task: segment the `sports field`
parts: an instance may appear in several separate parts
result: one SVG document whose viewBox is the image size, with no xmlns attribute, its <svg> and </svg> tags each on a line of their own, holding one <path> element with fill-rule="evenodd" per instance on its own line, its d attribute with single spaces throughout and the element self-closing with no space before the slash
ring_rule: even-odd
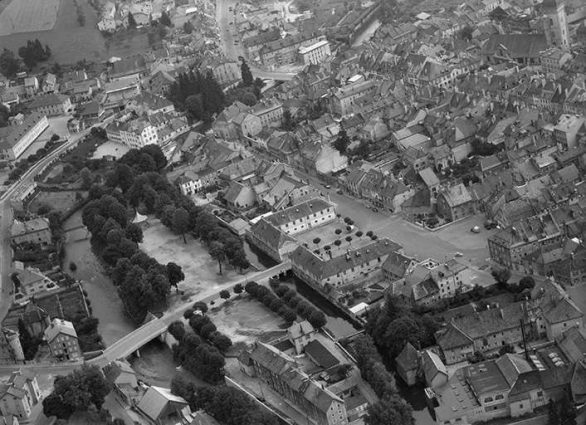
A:
<svg viewBox="0 0 586 425">
<path fill-rule="evenodd" d="M 54 26 L 56 21 L 60 3 L 60 0 L 3 0 L 9 4 L 4 7 L 0 15 L 0 36 L 21 33 L 51 30 Z"/>
</svg>

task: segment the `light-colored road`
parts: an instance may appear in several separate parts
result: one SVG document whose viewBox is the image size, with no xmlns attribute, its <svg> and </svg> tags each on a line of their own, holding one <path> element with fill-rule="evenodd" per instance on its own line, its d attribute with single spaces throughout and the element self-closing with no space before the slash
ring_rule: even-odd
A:
<svg viewBox="0 0 586 425">
<path fill-rule="evenodd" d="M 216 0 L 216 19 L 218 27 L 222 50 L 227 58 L 237 61 L 241 57 L 245 56 L 242 45 L 237 32 L 234 13 L 237 2 L 236 0 Z M 289 72 L 273 72 L 264 70 L 249 63 L 250 70 L 255 78 L 280 80 L 285 81 L 290 80 L 297 74 Z"/>
</svg>

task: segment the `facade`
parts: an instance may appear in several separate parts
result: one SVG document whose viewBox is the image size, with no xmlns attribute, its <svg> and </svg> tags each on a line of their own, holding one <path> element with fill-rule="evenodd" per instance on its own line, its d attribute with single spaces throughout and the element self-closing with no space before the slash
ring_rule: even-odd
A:
<svg viewBox="0 0 586 425">
<path fill-rule="evenodd" d="M 17 220 L 14 221 L 11 228 L 12 236 L 11 242 L 15 245 L 19 245 L 23 243 L 30 243 L 43 246 L 50 244 L 52 236 L 48 220 L 42 217 L 22 222 Z"/>
<path fill-rule="evenodd" d="M 333 94 L 330 99 L 330 106 L 331 112 L 343 116 L 350 114 L 354 109 L 354 107 L 358 99 L 364 96 L 374 93 L 376 89 L 376 83 L 372 80 L 362 80 L 342 87 Z"/>
<path fill-rule="evenodd" d="M 299 54 L 304 65 L 309 65 L 311 64 L 316 65 L 322 63 L 325 58 L 331 55 L 330 45 L 329 41 L 325 40 L 325 39 L 306 47 L 299 47 Z"/>
<path fill-rule="evenodd" d="M 68 96 L 52 93 L 54 94 L 48 94 L 36 97 L 33 100 L 28 106 L 31 111 L 48 116 L 64 115 L 68 113 L 72 110 L 72 106 L 70 98 Z"/>
<path fill-rule="evenodd" d="M 82 360 L 82 354 L 79 345 L 77 335 L 72 323 L 61 319 L 55 318 L 48 327 L 44 330 L 44 338 L 50 348 L 52 355 L 56 358 L 62 360 Z"/>
<path fill-rule="evenodd" d="M 19 158 L 26 150 L 49 126 L 48 120 L 46 115 L 38 113 L 33 113 L 25 119 L 14 122 L 14 124 L 0 129 L 0 150 L 2 159 L 15 160 Z"/>
<path fill-rule="evenodd" d="M 18 332 L 7 328 L 3 328 L 0 333 L 0 360 L 3 364 L 20 363 L 24 361 L 24 354 Z"/>
<path fill-rule="evenodd" d="M 578 141 L 581 137 L 586 135 L 586 118 L 580 115 L 564 114 L 560 116 L 557 124 L 554 128 L 554 137 L 558 145 L 558 147 L 566 151 L 578 147 Z"/>
<path fill-rule="evenodd" d="M 555 47 L 559 47 L 564 49 L 568 49 L 570 45 L 569 38 L 569 33 L 565 5 L 565 0 L 545 0 L 541 5 L 542 11 L 544 15 L 543 20 L 543 28 L 546 38 L 548 46 Z"/>
<path fill-rule="evenodd" d="M 316 331 L 313 327 L 307 320 L 304 320 L 300 322 L 294 322 L 287 330 L 287 334 L 289 341 L 293 344 L 295 348 L 295 352 L 299 355 L 303 353 L 304 349 L 308 344 L 314 340 Z"/>
<path fill-rule="evenodd" d="M 35 268 L 26 268 L 17 270 L 11 274 L 11 276 L 15 284 L 15 291 L 14 298 L 16 302 L 22 302 L 40 293 L 54 289 L 58 289 L 58 286 L 50 279 Z"/>
<path fill-rule="evenodd" d="M 159 140 L 157 131 L 155 127 L 145 120 L 134 120 L 136 121 L 124 122 L 115 121 L 106 127 L 107 136 L 109 140 L 115 141 L 126 145 L 132 148 L 140 149 L 140 148 L 150 144 L 158 144 Z"/>
<path fill-rule="evenodd" d="M 3 416 L 14 416 L 22 420 L 26 420 L 31 416 L 32 410 L 41 400 L 41 395 L 35 374 L 27 370 L 21 370 L 13 372 L 7 382 L 0 384 L 0 411 Z"/>
<path fill-rule="evenodd" d="M 249 356 L 253 366 L 255 376 L 265 384 L 269 386 L 304 412 L 317 423 L 325 425 L 348 425 L 348 417 L 345 401 L 329 390 L 324 388 L 296 367 L 294 359 L 271 346 L 258 342 Z"/>
<path fill-rule="evenodd" d="M 460 183 L 445 190 L 440 192 L 437 198 L 437 209 L 439 214 L 450 221 L 454 221 L 468 216 L 474 213 L 474 204 L 472 198 L 464 184 Z"/>
<path fill-rule="evenodd" d="M 297 62 L 300 47 L 309 46 L 321 41 L 324 37 L 317 33 L 309 32 L 304 32 L 295 35 L 291 35 L 284 38 L 266 43 L 259 51 L 260 58 L 264 66 L 289 64 Z"/>
<path fill-rule="evenodd" d="M 259 118 L 261 123 L 262 127 L 266 127 L 273 123 L 280 124 L 282 120 L 283 114 L 283 106 L 279 101 L 275 100 L 270 100 L 266 101 L 261 101 L 252 107 L 250 111 L 251 114 Z"/>
</svg>

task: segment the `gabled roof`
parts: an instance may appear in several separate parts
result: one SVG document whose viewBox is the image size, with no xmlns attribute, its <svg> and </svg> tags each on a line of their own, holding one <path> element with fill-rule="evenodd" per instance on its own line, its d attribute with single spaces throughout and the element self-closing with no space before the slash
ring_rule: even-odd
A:
<svg viewBox="0 0 586 425">
<path fill-rule="evenodd" d="M 287 330 L 290 337 L 294 339 L 308 335 L 309 335 L 315 332 L 314 327 L 306 320 L 298 322 L 294 322 Z"/>
<path fill-rule="evenodd" d="M 187 401 L 181 397 L 172 394 L 169 389 L 153 386 L 151 386 L 142 397 L 137 407 L 141 411 L 152 420 L 157 421 L 163 417 L 167 410 L 169 404 L 173 404 L 176 410 L 180 410 L 188 405 Z"/>
<path fill-rule="evenodd" d="M 424 350 L 421 357 L 423 370 L 425 378 L 428 384 L 431 384 L 434 378 L 439 374 L 444 374 L 447 379 L 448 374 L 447 369 L 437 354 L 434 353 L 430 350 Z"/>
<path fill-rule="evenodd" d="M 54 340 L 55 337 L 62 334 L 67 335 L 74 338 L 77 338 L 77 335 L 72 323 L 55 317 L 49 326 L 44 332 L 46 341 L 49 343 Z"/>
<path fill-rule="evenodd" d="M 452 186 L 441 192 L 445 199 L 447 204 L 451 207 L 455 207 L 466 203 L 472 201 L 472 199 L 466 187 L 463 183 L 462 183 Z"/>
<path fill-rule="evenodd" d="M 339 364 L 340 362 L 322 343 L 317 340 L 314 340 L 305 346 L 304 351 L 308 355 L 318 363 L 318 365 L 327 370 Z"/>
<path fill-rule="evenodd" d="M 29 109 L 33 110 L 41 107 L 61 105 L 65 103 L 69 98 L 64 95 L 52 93 L 54 94 L 49 94 L 35 97 L 32 102 L 28 105 Z"/>
<path fill-rule="evenodd" d="M 459 328 L 455 323 L 451 322 L 447 326 L 436 333 L 436 339 L 438 344 L 443 351 L 450 350 L 460 347 L 473 344 L 473 340 L 461 330 Z"/>
<path fill-rule="evenodd" d="M 413 346 L 410 342 L 407 342 L 397 357 L 396 360 L 397 365 L 399 365 L 405 370 L 415 370 L 419 368 L 419 352 Z"/>
</svg>

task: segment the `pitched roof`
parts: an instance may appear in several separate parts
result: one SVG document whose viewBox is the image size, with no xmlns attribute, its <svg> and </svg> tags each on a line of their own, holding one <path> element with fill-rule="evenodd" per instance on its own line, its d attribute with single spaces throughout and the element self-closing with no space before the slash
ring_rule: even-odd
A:
<svg viewBox="0 0 586 425">
<path fill-rule="evenodd" d="M 7 149 L 14 147 L 39 121 L 47 117 L 43 114 L 34 112 L 27 117 L 21 125 L 5 127 L 6 128 L 0 128 L 0 148 Z"/>
<path fill-rule="evenodd" d="M 49 326 L 44 331 L 46 341 L 50 343 L 56 337 L 61 334 L 64 334 L 72 337 L 77 338 L 77 335 L 72 323 L 58 318 L 54 318 Z"/>
<path fill-rule="evenodd" d="M 267 221 L 264 217 L 256 223 L 251 227 L 250 231 L 253 235 L 261 240 L 276 251 L 277 251 L 287 242 L 294 242 L 294 239 L 293 239 Z"/>
<path fill-rule="evenodd" d="M 274 213 L 266 218 L 267 221 L 278 227 L 283 225 L 305 217 L 309 217 L 310 215 L 333 207 L 333 205 L 321 198 L 316 198 Z"/>
<path fill-rule="evenodd" d="M 460 347 L 473 344 L 473 340 L 465 333 L 461 330 L 459 328 L 455 323 L 452 322 L 447 324 L 446 328 L 439 330 L 436 334 L 436 339 L 439 346 L 441 347 L 442 351 L 451 350 Z"/>
<path fill-rule="evenodd" d="M 32 102 L 28 105 L 29 109 L 33 110 L 41 107 L 61 105 L 65 103 L 69 98 L 66 96 L 60 94 L 52 93 L 54 94 L 49 94 L 35 97 Z"/>
<path fill-rule="evenodd" d="M 447 204 L 451 207 L 459 206 L 471 201 L 472 199 L 466 187 L 463 183 L 462 183 L 452 186 L 445 190 L 441 192 L 445 199 Z"/>
<path fill-rule="evenodd" d="M 423 370 L 426 381 L 430 384 L 433 380 L 437 374 L 444 374 L 447 378 L 448 374 L 447 369 L 437 354 L 434 353 L 430 350 L 425 350 L 422 354 L 421 358 Z"/>
<path fill-rule="evenodd" d="M 182 405 L 179 410 L 188 405 L 187 401 L 181 397 L 172 394 L 169 389 L 153 386 L 151 386 L 142 397 L 137 407 L 147 416 L 154 421 L 158 421 L 162 416 L 170 403 Z"/>
<path fill-rule="evenodd" d="M 290 337 L 294 339 L 308 335 L 315 332 L 314 327 L 306 320 L 298 322 L 294 322 L 287 330 Z"/>
<path fill-rule="evenodd" d="M 322 343 L 317 340 L 314 340 L 307 344 L 304 349 L 305 353 L 311 357 L 317 364 L 325 369 L 329 369 L 339 364 L 340 362 Z"/>
<path fill-rule="evenodd" d="M 413 370 L 418 369 L 419 365 L 419 353 L 413 346 L 410 342 L 407 342 L 404 347 L 399 354 L 396 359 L 396 363 L 406 370 Z"/>
</svg>

